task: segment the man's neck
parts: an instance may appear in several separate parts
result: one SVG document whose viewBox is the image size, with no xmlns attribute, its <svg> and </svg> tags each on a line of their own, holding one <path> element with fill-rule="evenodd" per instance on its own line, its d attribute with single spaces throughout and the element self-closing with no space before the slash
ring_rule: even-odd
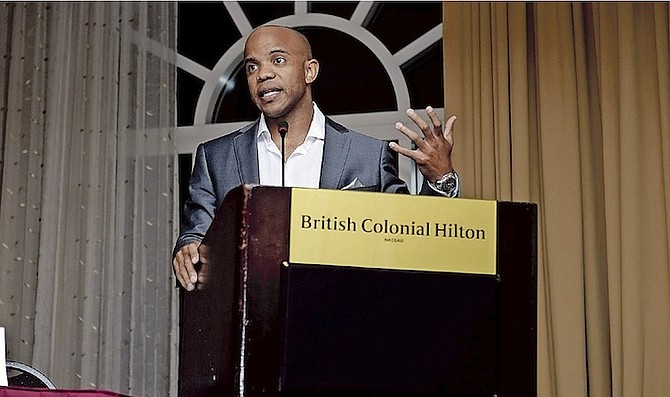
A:
<svg viewBox="0 0 670 397">
<path fill-rule="evenodd" d="M 289 126 L 288 132 L 285 137 L 285 156 L 284 161 L 301 145 L 303 144 L 308 134 L 314 115 L 313 105 L 310 100 L 310 105 L 309 112 L 306 111 L 296 112 L 282 119 L 288 122 Z M 277 124 L 280 119 L 266 119 L 271 136 L 278 148 L 281 148 L 282 143 Z"/>
</svg>

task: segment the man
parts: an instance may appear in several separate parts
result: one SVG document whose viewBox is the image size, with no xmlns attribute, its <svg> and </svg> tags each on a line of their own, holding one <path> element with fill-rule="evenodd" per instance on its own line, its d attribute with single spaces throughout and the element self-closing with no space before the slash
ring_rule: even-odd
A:
<svg viewBox="0 0 670 397">
<path fill-rule="evenodd" d="M 243 183 L 281 185 L 282 161 L 285 161 L 286 186 L 340 189 L 351 188 L 387 192 L 408 192 L 406 185 L 397 175 L 389 148 L 414 160 L 427 181 L 422 188 L 421 194 L 440 194 L 451 197 L 459 195 L 458 178 L 452 166 L 451 155 L 453 144 L 452 128 L 456 117 L 450 117 L 443 131 L 440 119 L 430 107 L 426 110 L 431 123 L 427 123 L 411 108 L 406 114 L 422 130 L 421 135 L 399 122 L 394 126 L 416 144 L 417 150 L 410 150 L 394 143 L 388 144 L 352 131 L 324 116 L 312 100 L 311 85 L 318 77 L 319 63 L 312 56 L 310 44 L 302 34 L 291 28 L 270 25 L 256 28 L 247 39 L 244 51 L 244 67 L 251 99 L 263 114 L 256 122 L 230 134 L 199 145 L 191 178 L 180 236 L 175 245 L 173 269 L 181 285 L 188 290 L 194 290 L 198 277 L 193 265 L 199 262 L 198 247 L 212 221 L 216 209 L 230 190 Z M 290 128 L 285 137 L 284 159 L 279 149 L 282 145 L 278 125 L 280 121 L 288 122 Z"/>
</svg>

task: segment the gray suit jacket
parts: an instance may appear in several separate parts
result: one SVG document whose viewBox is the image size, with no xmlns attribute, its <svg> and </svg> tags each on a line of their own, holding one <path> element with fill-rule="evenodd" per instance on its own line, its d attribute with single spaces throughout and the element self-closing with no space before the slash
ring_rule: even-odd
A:
<svg viewBox="0 0 670 397">
<path fill-rule="evenodd" d="M 174 252 L 184 245 L 195 240 L 202 240 L 210 225 L 217 209 L 229 191 L 242 184 L 256 184 L 260 183 L 256 138 L 258 126 L 258 121 L 232 133 L 199 145 L 197 149 L 194 167 L 189 185 L 189 191 L 184 210 L 184 218 Z M 387 143 L 356 132 L 326 118 L 325 136 L 320 183 L 320 188 L 331 189 L 341 189 L 353 182 L 357 177 L 363 186 L 357 189 L 366 191 L 409 193 L 407 186 L 398 176 L 390 150 Z M 436 194 L 424 183 L 422 194 Z"/>
</svg>

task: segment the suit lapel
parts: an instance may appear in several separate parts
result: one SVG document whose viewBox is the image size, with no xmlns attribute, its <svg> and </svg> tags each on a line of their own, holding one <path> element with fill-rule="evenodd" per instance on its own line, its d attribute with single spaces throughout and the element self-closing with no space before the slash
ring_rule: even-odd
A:
<svg viewBox="0 0 670 397">
<path fill-rule="evenodd" d="M 350 142 L 350 137 L 346 128 L 336 123 L 329 118 L 326 118 L 325 138 L 321 171 L 320 188 L 335 189 L 339 188 L 339 184 L 349 152 Z"/>
<path fill-rule="evenodd" d="M 236 158 L 241 181 L 245 184 L 259 184 L 260 180 L 258 164 L 258 156 L 256 138 L 258 127 L 258 121 L 250 126 L 233 139 L 234 143 L 235 156 Z"/>
<path fill-rule="evenodd" d="M 338 189 L 340 181 L 349 152 L 350 142 L 350 137 L 346 128 L 334 122 L 331 118 L 326 118 L 325 139 L 319 188 Z M 236 160 L 242 183 L 259 184 L 260 180 L 258 164 L 258 156 L 256 138 L 258 126 L 258 121 L 240 132 L 233 140 Z"/>
</svg>

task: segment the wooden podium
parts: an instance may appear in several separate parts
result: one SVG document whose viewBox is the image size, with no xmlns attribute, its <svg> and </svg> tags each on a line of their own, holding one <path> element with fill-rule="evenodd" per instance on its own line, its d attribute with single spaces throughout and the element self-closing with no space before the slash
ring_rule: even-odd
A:
<svg viewBox="0 0 670 397">
<path fill-rule="evenodd" d="M 201 246 L 201 281 L 195 291 L 183 293 L 179 374 L 179 396 L 282 396 L 299 397 L 370 396 L 469 396 L 536 397 L 536 257 L 537 225 L 535 204 L 496 202 L 495 274 L 395 270 L 381 267 L 334 266 L 315 263 L 293 263 L 289 261 L 293 188 L 239 186 L 227 196 Z M 373 200 L 381 196 L 403 196 L 377 193 L 359 193 L 362 200 Z M 449 253 L 433 252 L 438 258 Z"/>
</svg>

